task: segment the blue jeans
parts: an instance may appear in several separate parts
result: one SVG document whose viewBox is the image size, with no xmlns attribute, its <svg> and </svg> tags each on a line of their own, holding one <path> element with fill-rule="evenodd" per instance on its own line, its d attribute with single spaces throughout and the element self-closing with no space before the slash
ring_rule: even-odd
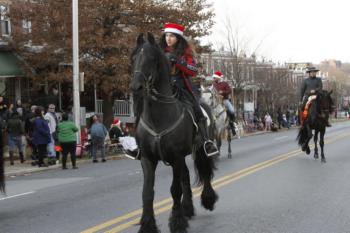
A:
<svg viewBox="0 0 350 233">
<path fill-rule="evenodd" d="M 223 102 L 226 108 L 229 112 L 229 113 L 234 114 L 234 108 L 232 104 L 228 99 L 224 99 Z"/>
<path fill-rule="evenodd" d="M 17 147 L 19 149 L 17 150 L 21 153 L 23 153 L 22 138 L 22 136 L 15 136 L 10 134 L 9 133 L 8 138 L 9 151 L 12 152 L 16 150 Z"/>
<path fill-rule="evenodd" d="M 96 160 L 97 152 L 99 149 L 101 152 L 101 158 L 104 159 L 105 159 L 105 151 L 104 138 L 97 137 L 93 137 L 92 140 L 92 156 L 93 160 Z"/>
</svg>

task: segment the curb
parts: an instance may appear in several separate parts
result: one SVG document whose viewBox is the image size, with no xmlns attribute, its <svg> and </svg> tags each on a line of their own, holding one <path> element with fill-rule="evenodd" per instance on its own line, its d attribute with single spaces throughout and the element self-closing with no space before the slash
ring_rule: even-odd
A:
<svg viewBox="0 0 350 233">
<path fill-rule="evenodd" d="M 54 165 L 47 167 L 40 167 L 34 166 L 30 169 L 28 169 L 20 171 L 20 170 L 18 171 L 6 172 L 6 167 L 8 167 L 9 166 L 5 166 L 5 177 L 23 176 L 24 175 L 41 172 L 50 170 L 59 169 L 61 168 L 61 164 L 56 164 L 58 165 Z M 117 160 L 124 159 L 124 156 L 121 154 L 117 155 L 106 156 L 107 160 Z M 76 161 L 77 165 L 82 164 L 88 163 L 90 162 L 91 164 L 91 159 L 81 159 Z"/>
<path fill-rule="evenodd" d="M 34 166 L 30 169 L 25 170 L 21 171 L 6 172 L 6 167 L 8 167 L 9 166 L 5 166 L 5 177 L 21 176 L 33 173 L 41 172 L 50 170 L 59 169 L 61 168 L 61 164 L 57 164 L 59 165 L 54 165 L 47 167 L 36 167 Z M 289 129 L 283 129 L 278 131 L 279 132 L 265 131 L 260 131 L 249 133 L 244 134 L 239 137 L 243 138 L 247 137 L 261 135 L 271 133 L 276 133 L 286 131 Z M 124 159 L 126 158 L 122 155 L 124 154 L 116 154 L 118 155 L 113 155 L 107 156 L 108 161 L 109 160 L 119 160 Z M 91 162 L 91 158 L 85 158 L 77 160 L 77 165 Z M 339 118 L 337 119 L 331 119 L 331 123 L 335 123 L 348 121 L 348 119 L 343 119 Z M 291 127 L 290 129 L 298 129 L 299 127 L 297 126 L 295 127 Z M 231 139 L 238 140 L 237 136 L 236 136 Z"/>
</svg>

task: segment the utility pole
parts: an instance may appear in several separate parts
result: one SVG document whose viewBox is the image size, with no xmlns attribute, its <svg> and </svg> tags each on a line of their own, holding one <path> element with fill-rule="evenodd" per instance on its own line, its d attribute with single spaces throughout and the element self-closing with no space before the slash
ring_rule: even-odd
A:
<svg viewBox="0 0 350 233">
<path fill-rule="evenodd" d="M 79 37 L 78 16 L 78 0 L 72 0 L 72 21 L 73 43 L 73 105 L 74 113 L 73 111 L 75 125 L 77 126 L 79 130 L 77 134 L 77 142 L 79 145 L 80 141 L 80 101 L 79 80 Z"/>
</svg>

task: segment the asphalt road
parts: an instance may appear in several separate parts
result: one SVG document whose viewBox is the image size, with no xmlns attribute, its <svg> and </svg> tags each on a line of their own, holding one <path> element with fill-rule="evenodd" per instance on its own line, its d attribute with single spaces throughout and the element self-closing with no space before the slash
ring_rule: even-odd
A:
<svg viewBox="0 0 350 233">
<path fill-rule="evenodd" d="M 189 233 L 247 233 L 265 232 L 306 233 L 343 233 L 350 232 L 350 181 L 350 159 L 349 155 L 350 123 L 336 123 L 327 131 L 325 148 L 327 163 L 323 165 L 319 160 L 315 161 L 312 156 L 301 153 L 295 141 L 297 130 L 291 130 L 242 138 L 232 142 L 233 158 L 228 160 L 224 152 L 218 162 L 214 185 L 220 197 L 215 210 L 209 212 L 200 207 L 198 196 L 194 200 L 197 215 L 190 222 Z M 7 181 L 7 196 L 0 196 L 0 233 L 35 233 L 120 232 L 133 233 L 137 232 L 141 205 L 142 174 L 139 162 L 125 159 L 95 164 L 82 164 L 78 170 L 51 170 L 40 173 L 34 173 L 26 176 L 10 177 Z M 156 176 L 156 195 L 155 200 L 158 226 L 163 233 L 168 232 L 168 219 L 171 203 L 169 190 L 172 177 L 172 170 L 160 163 Z M 192 171 L 193 166 L 190 156 L 187 162 Z M 224 143 L 223 151 L 228 149 Z M 200 192 L 195 191 L 195 197 Z"/>
</svg>

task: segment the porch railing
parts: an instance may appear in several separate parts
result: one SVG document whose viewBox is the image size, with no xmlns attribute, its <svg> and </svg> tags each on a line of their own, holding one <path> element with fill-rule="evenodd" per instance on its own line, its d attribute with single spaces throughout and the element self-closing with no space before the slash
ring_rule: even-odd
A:
<svg viewBox="0 0 350 233">
<path fill-rule="evenodd" d="M 135 122 L 135 118 L 133 110 L 133 105 L 132 98 L 128 99 L 130 100 L 116 100 L 115 99 L 113 108 L 114 116 L 119 118 L 122 122 L 130 123 L 134 123 Z"/>
</svg>

